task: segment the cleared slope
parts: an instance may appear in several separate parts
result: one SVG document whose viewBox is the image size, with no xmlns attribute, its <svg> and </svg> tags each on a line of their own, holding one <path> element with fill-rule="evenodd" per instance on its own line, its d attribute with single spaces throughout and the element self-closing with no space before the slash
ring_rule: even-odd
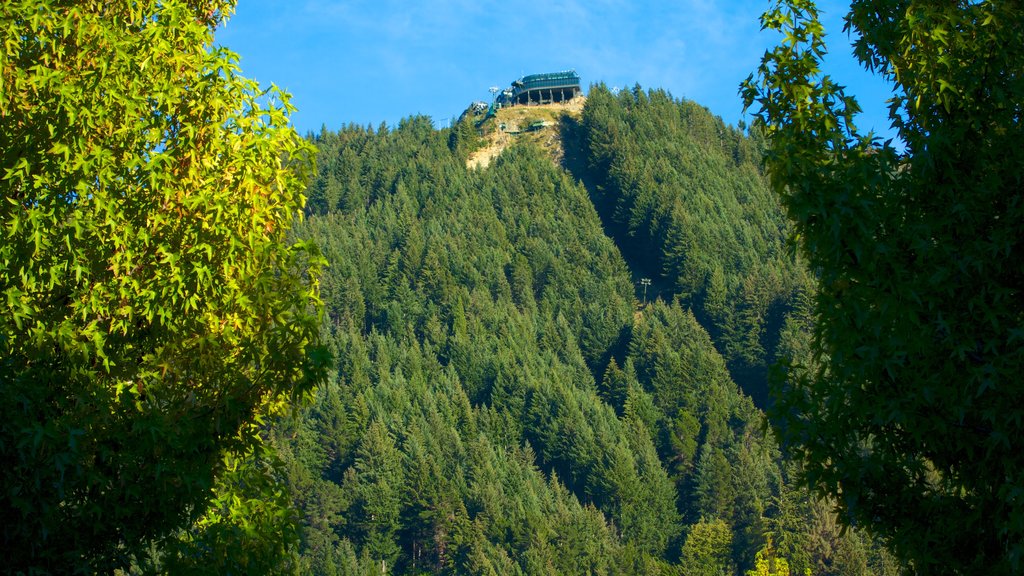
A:
<svg viewBox="0 0 1024 576">
<path fill-rule="evenodd" d="M 530 142 L 536 145 L 557 163 L 561 162 L 564 155 L 564 149 L 560 132 L 562 118 L 567 115 L 577 119 L 581 116 L 587 97 L 581 96 L 568 102 L 534 106 L 517 106 L 500 109 L 493 118 L 487 119 L 480 127 L 483 138 L 483 144 L 469 155 L 466 164 L 468 168 L 485 168 L 509 146 L 518 142 Z M 542 127 L 530 129 L 538 123 L 543 123 Z"/>
</svg>

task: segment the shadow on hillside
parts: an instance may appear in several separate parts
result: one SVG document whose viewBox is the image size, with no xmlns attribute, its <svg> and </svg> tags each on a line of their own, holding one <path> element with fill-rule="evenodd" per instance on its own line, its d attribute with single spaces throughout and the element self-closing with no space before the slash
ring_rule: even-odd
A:
<svg viewBox="0 0 1024 576">
<path fill-rule="evenodd" d="M 674 290 L 663 282 L 660 264 L 655 254 L 641 246 L 629 233 L 626 228 L 616 223 L 613 216 L 616 195 L 614 191 L 604 189 L 600 183 L 600 172 L 607 172 L 607 167 L 591 166 L 587 162 L 588 154 L 585 132 L 580 120 L 565 114 L 560 120 L 559 131 L 563 146 L 562 166 L 578 181 L 584 186 L 592 203 L 599 215 L 605 235 L 613 240 L 626 262 L 637 286 L 640 278 L 648 278 L 652 280 L 649 296 L 660 294 L 669 302 L 674 295 Z"/>
<path fill-rule="evenodd" d="M 646 298 L 650 301 L 659 298 L 670 303 L 677 295 L 674 285 L 665 279 L 657 254 L 629 235 L 628 230 L 614 221 L 616 191 L 604 189 L 597 176 L 609 167 L 589 166 L 585 130 L 580 119 L 565 114 L 560 119 L 559 132 L 563 146 L 562 167 L 584 186 L 599 216 L 604 234 L 612 239 L 631 272 L 638 302 L 641 298 L 639 280 L 644 277 L 652 281 Z M 733 380 L 752 400 L 759 409 L 766 410 L 771 404 L 768 383 L 768 363 L 752 365 L 738 358 L 725 362 Z M 724 335 L 720 333 L 700 302 L 683 303 L 691 308 L 697 320 L 708 332 L 715 347 L 724 359 L 730 357 L 724 343 Z M 787 307 L 776 304 L 772 305 L 766 320 L 766 329 L 770 337 L 765 350 L 775 350 Z M 624 348 L 627 343 L 620 341 L 617 346 Z"/>
</svg>

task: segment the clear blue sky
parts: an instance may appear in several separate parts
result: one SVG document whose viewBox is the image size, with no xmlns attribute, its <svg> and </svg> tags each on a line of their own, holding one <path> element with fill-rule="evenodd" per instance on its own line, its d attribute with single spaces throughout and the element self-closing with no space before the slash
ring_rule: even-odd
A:
<svg viewBox="0 0 1024 576">
<path fill-rule="evenodd" d="M 243 73 L 265 85 L 272 82 L 291 92 L 298 111 L 291 117 L 299 132 L 318 131 L 323 124 L 333 131 L 347 124 L 396 124 L 403 116 L 427 114 L 439 125 L 460 114 L 473 100 L 489 100 L 488 86 L 506 87 L 521 75 L 575 69 L 586 86 L 603 81 L 610 87 L 664 88 L 675 96 L 695 100 L 732 125 L 742 116 L 737 85 L 756 68 L 765 49 L 777 43 L 777 36 L 760 30 L 758 18 L 769 1 L 676 0 L 664 2 L 608 0 L 433 0 L 429 2 L 382 0 L 239 0 L 236 13 L 217 34 L 216 41 L 240 54 Z M 831 48 L 825 71 L 857 94 L 865 111 L 857 124 L 889 134 L 885 105 L 891 88 L 858 67 L 850 54 L 850 40 L 842 31 L 841 18 L 849 4 L 829 0 L 820 2 Z"/>
</svg>

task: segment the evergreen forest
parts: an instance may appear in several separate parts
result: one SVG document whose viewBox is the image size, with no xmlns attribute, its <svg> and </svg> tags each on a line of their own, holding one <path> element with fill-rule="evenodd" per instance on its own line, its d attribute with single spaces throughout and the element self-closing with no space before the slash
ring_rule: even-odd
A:
<svg viewBox="0 0 1024 576">
<path fill-rule="evenodd" d="M 565 116 L 559 129 L 566 151 L 560 164 L 531 144 L 512 146 L 487 169 L 466 169 L 466 157 L 479 142 L 471 119 L 440 131 L 425 117 L 408 117 L 396 127 L 351 127 L 310 136 L 318 151 L 316 176 L 309 188 L 306 216 L 293 233 L 320 246 L 327 265 L 320 282 L 326 312 L 321 334 L 337 363 L 308 406 L 273 426 L 272 438 L 301 527 L 298 565 L 312 574 L 836 574 L 898 574 L 898 566 L 876 541 L 857 530 L 842 530 L 831 502 L 813 498 L 795 483 L 793 465 L 784 462 L 764 420 L 768 367 L 779 354 L 806 355 L 813 281 L 786 244 L 787 222 L 760 168 L 764 142 L 757 132 L 728 126 L 697 103 L 639 87 L 617 93 L 594 85 L 581 117 Z"/>
</svg>

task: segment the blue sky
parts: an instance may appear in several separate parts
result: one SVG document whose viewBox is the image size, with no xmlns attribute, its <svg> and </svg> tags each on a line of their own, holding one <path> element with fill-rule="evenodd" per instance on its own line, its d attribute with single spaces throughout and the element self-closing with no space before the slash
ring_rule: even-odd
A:
<svg viewBox="0 0 1024 576">
<path fill-rule="evenodd" d="M 764 51 L 778 40 L 774 34 L 759 31 L 758 17 L 769 1 L 676 0 L 669 2 L 633 2 L 617 0 L 521 0 L 497 2 L 482 0 L 436 0 L 429 2 L 382 0 L 239 0 L 235 14 L 217 34 L 216 41 L 240 54 L 243 73 L 265 85 L 272 82 L 291 92 L 298 110 L 291 119 L 300 132 L 318 131 L 323 124 L 333 131 L 349 123 L 365 125 L 394 124 L 407 115 L 426 114 L 439 125 L 460 114 L 473 100 L 489 100 L 488 86 L 505 87 L 524 74 L 576 69 L 585 86 L 602 81 L 609 86 L 659 88 L 704 105 L 732 125 L 742 116 L 737 85 L 756 68 Z M 885 104 L 891 89 L 878 78 L 860 69 L 849 53 L 850 40 L 842 31 L 841 18 L 848 4 L 831 0 L 818 2 L 828 34 L 830 53 L 825 70 L 856 93 L 865 111 L 857 124 L 888 134 Z"/>
</svg>

